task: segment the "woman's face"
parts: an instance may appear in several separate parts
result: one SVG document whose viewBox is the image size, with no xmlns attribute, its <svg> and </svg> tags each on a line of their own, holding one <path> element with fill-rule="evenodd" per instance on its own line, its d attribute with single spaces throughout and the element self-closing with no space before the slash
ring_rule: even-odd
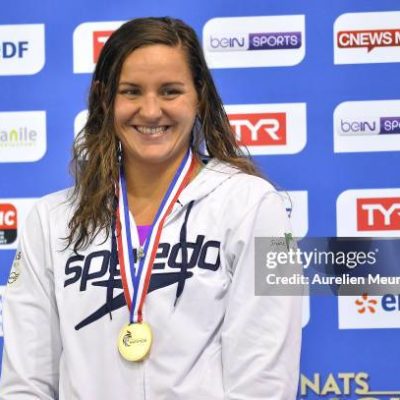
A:
<svg viewBox="0 0 400 400">
<path fill-rule="evenodd" d="M 197 111 L 198 99 L 192 76 L 184 52 L 181 48 L 162 45 L 151 45 L 134 50 L 126 59 L 123 64 L 118 86 L 114 111 L 116 131 L 123 148 L 125 161 L 129 163 L 178 163 L 183 157 L 189 146 L 191 132 Z"/>
</svg>

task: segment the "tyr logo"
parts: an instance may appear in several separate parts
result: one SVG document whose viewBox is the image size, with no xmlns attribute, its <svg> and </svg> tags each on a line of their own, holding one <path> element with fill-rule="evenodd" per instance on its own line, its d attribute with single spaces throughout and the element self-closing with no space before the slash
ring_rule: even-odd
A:
<svg viewBox="0 0 400 400">
<path fill-rule="evenodd" d="M 284 145 L 287 143 L 286 132 L 286 113 L 249 113 L 247 114 L 230 114 L 228 115 L 231 126 L 234 128 L 234 132 L 239 145 L 251 146 L 280 145 Z"/>
<path fill-rule="evenodd" d="M 373 198 L 357 199 L 357 227 L 359 231 L 391 230 L 400 230 L 400 198 L 396 197 L 388 197 L 386 198 Z"/>
</svg>

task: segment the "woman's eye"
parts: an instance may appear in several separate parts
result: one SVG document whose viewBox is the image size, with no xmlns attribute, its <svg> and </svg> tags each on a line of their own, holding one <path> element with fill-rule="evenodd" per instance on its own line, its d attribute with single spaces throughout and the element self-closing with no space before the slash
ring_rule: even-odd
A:
<svg viewBox="0 0 400 400">
<path fill-rule="evenodd" d="M 164 88 L 162 91 L 162 95 L 168 97 L 174 97 L 178 96 L 181 92 L 180 90 L 173 88 Z"/>
<path fill-rule="evenodd" d="M 140 91 L 137 89 L 121 89 L 119 93 L 126 96 L 136 96 L 140 94 Z"/>
</svg>

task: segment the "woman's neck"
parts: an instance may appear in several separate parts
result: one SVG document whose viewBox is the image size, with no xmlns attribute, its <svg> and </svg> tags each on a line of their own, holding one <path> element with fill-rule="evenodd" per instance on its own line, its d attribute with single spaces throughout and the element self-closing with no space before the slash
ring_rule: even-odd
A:
<svg viewBox="0 0 400 400">
<path fill-rule="evenodd" d="M 128 159 L 124 160 L 124 169 L 127 185 L 129 208 L 135 219 L 136 225 L 148 225 L 152 223 L 163 198 L 183 158 L 179 157 L 173 162 L 152 164 L 154 163 L 144 163 Z"/>
</svg>

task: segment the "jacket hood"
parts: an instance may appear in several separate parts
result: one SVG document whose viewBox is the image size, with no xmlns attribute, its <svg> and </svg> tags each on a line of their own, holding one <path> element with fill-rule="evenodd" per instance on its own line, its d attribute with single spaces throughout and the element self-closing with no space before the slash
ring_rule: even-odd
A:
<svg viewBox="0 0 400 400">
<path fill-rule="evenodd" d="M 179 202 L 183 206 L 193 201 L 198 201 L 212 192 L 236 174 L 243 173 L 238 168 L 234 167 L 227 163 L 214 159 L 210 159 L 203 167 L 199 173 L 182 192 L 179 198 Z"/>
</svg>

